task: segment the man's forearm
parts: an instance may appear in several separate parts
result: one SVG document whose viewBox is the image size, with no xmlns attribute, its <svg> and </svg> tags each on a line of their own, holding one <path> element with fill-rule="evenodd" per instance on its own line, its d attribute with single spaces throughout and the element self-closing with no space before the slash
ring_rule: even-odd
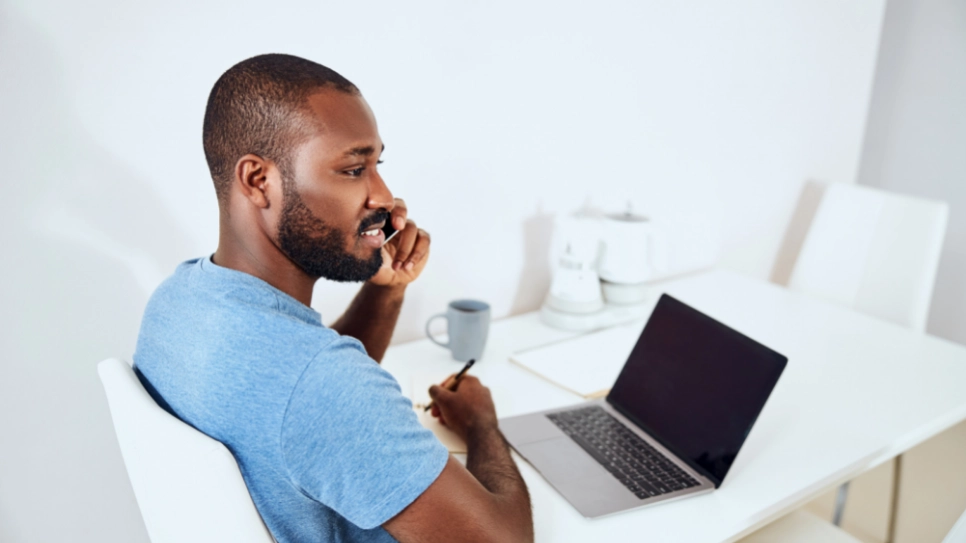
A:
<svg viewBox="0 0 966 543">
<path fill-rule="evenodd" d="M 390 342 L 403 302 L 405 287 L 383 287 L 365 283 L 344 313 L 330 328 L 343 335 L 354 337 L 363 343 L 369 356 L 378 362 L 381 361 Z"/>
<path fill-rule="evenodd" d="M 509 447 L 500 431 L 495 426 L 472 431 L 467 434 L 467 468 L 485 488 L 500 499 L 508 516 L 505 520 L 515 525 L 514 533 L 527 533 L 524 540 L 533 541 L 533 531 L 532 512 L 529 494 L 521 475 L 511 456 Z"/>
</svg>

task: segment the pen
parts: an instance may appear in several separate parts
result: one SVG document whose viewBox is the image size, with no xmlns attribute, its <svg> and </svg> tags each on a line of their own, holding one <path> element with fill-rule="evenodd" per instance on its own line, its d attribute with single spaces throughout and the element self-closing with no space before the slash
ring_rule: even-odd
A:
<svg viewBox="0 0 966 543">
<path fill-rule="evenodd" d="M 460 380 L 470 367 L 472 367 L 475 362 L 475 359 L 470 359 L 466 364 L 447 385 L 444 383 L 445 388 L 451 391 L 456 388 Z M 432 401 L 425 407 L 424 412 L 429 411 L 433 405 Z"/>
</svg>

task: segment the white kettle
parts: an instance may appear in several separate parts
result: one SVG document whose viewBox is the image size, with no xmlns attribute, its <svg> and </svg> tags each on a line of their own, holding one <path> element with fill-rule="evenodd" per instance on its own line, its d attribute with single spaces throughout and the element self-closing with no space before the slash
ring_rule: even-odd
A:
<svg viewBox="0 0 966 543">
<path fill-rule="evenodd" d="M 568 242 L 564 253 L 560 257 L 557 268 L 554 273 L 549 295 L 546 301 L 546 305 L 553 310 L 569 313 L 580 314 L 597 312 L 604 307 L 600 282 L 592 261 L 576 255 Z"/>
<path fill-rule="evenodd" d="M 603 220 L 598 271 L 599 276 L 603 283 L 603 293 L 608 302 L 619 304 L 634 304 L 643 301 L 646 296 L 645 282 L 651 279 L 655 271 L 660 251 L 657 245 L 657 238 L 650 220 L 645 216 L 634 214 L 629 208 L 626 212 L 607 215 Z"/>
</svg>

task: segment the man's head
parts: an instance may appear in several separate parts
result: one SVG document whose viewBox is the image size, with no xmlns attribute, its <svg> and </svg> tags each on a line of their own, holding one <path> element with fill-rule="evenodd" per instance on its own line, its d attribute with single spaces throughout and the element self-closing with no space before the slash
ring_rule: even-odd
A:
<svg viewBox="0 0 966 543">
<path fill-rule="evenodd" d="M 383 146 L 371 111 L 356 87 L 341 75 L 319 64 L 289 55 L 271 54 L 251 58 L 232 67 L 219 78 L 210 94 L 204 120 L 203 136 L 204 148 L 221 209 L 223 226 L 234 229 L 244 245 L 267 240 L 310 277 L 323 277 L 340 281 L 363 281 L 375 274 L 383 260 L 378 246 L 382 235 L 364 237 L 363 233 L 386 222 L 394 200 L 375 168 Z"/>
</svg>

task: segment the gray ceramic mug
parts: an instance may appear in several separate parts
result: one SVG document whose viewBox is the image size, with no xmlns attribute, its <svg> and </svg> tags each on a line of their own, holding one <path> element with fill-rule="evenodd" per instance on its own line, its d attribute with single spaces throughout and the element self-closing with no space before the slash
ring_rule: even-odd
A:
<svg viewBox="0 0 966 543">
<path fill-rule="evenodd" d="M 433 316 L 426 322 L 426 333 L 431 341 L 449 349 L 454 359 L 463 362 L 473 359 L 479 360 L 482 356 L 487 337 L 490 320 L 490 306 L 485 302 L 474 300 L 456 300 L 449 303 L 447 311 Z M 430 332 L 430 325 L 436 318 L 447 318 L 448 343 L 444 343 L 435 339 Z"/>
</svg>

